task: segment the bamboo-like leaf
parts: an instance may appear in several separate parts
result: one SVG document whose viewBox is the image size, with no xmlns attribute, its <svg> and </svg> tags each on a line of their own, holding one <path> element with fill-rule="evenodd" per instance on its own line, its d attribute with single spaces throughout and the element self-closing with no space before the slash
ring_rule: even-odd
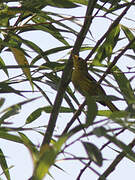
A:
<svg viewBox="0 0 135 180">
<path fill-rule="evenodd" d="M 129 28 L 123 25 L 121 25 L 121 29 L 122 29 L 126 36 L 129 41 L 129 42 L 133 40 L 135 37 L 134 35 Z M 135 43 L 133 43 L 130 48 L 133 49 L 134 53 L 135 51 Z"/>
<path fill-rule="evenodd" d="M 73 3 L 69 0 L 55 0 L 49 1 L 51 0 L 46 0 L 47 5 L 48 5 L 59 8 L 73 8 L 78 7 L 78 5 L 74 3 Z"/>
<path fill-rule="evenodd" d="M 50 49 L 44 52 L 43 51 L 43 56 L 46 56 L 54 54 L 62 51 L 65 50 L 72 48 L 72 46 L 60 46 L 62 47 L 58 47 Z M 41 57 L 39 54 L 38 56 L 37 56 L 32 60 L 31 65 L 35 64 Z"/>
<path fill-rule="evenodd" d="M 118 42 L 119 35 L 120 31 L 120 27 L 119 25 L 117 26 L 113 29 L 112 30 L 106 38 L 105 42 L 98 48 L 97 53 L 93 61 L 94 66 L 95 65 L 97 65 L 101 64 L 101 63 L 106 57 L 110 58 L 112 54 L 113 50 L 115 46 Z"/>
<path fill-rule="evenodd" d="M 12 32 L 8 33 L 10 34 L 11 38 L 10 42 L 11 41 L 14 43 L 16 40 L 18 44 L 17 45 L 20 43 L 21 45 L 23 43 L 24 44 L 33 50 L 33 51 L 38 53 L 38 57 L 39 56 L 43 58 L 47 61 L 48 61 L 48 58 L 44 53 L 41 48 L 34 43 L 34 42 L 24 39 L 18 35 Z M 24 53 L 26 53 L 25 51 Z"/>
<path fill-rule="evenodd" d="M 99 149 L 93 144 L 88 142 L 83 142 L 82 140 L 82 143 L 90 160 L 97 164 L 98 166 L 102 166 L 103 162 L 103 160 L 102 155 Z"/>
<path fill-rule="evenodd" d="M 1 108 L 5 101 L 5 99 L 4 98 L 0 98 L 0 108 Z"/>
<path fill-rule="evenodd" d="M 2 131 L 1 133 L 0 131 L 0 138 L 11 141 L 18 143 L 23 143 L 20 137 L 12 134 L 8 134 L 8 133 Z"/>
<path fill-rule="evenodd" d="M 112 111 L 108 110 L 98 110 L 97 116 L 102 116 L 109 117 L 112 113 Z"/>
<path fill-rule="evenodd" d="M 4 69 L 3 70 L 8 77 L 9 77 L 8 71 L 4 62 L 2 58 L 0 56 L 0 69 Z"/>
<path fill-rule="evenodd" d="M 0 93 L 14 93 L 23 97 L 24 97 L 26 96 L 22 95 L 20 91 L 15 89 L 7 84 L 6 82 L 0 82 Z"/>
<path fill-rule="evenodd" d="M 21 0 L 22 7 L 27 9 L 30 8 L 34 10 L 35 9 L 36 11 L 36 9 L 38 10 L 43 8 L 47 6 L 47 5 L 50 6 L 56 7 L 59 8 L 73 8 L 78 7 L 78 5 L 73 3 L 69 0 L 50 0 L 52 1 L 48 0 L 43 1 L 35 0 L 23 0 L 22 2 Z"/>
<path fill-rule="evenodd" d="M 88 5 L 88 1 L 86 0 L 70 0 L 71 2 L 80 4 L 84 5 Z"/>
<path fill-rule="evenodd" d="M 1 114 L 5 112 L 8 112 L 9 110 L 14 108 L 15 106 L 20 107 L 23 105 L 33 101 L 40 98 L 41 97 L 37 97 L 35 98 L 34 98 L 20 102 L 9 107 L 4 109 L 1 113 L 0 111 L 0 115 Z"/>
<path fill-rule="evenodd" d="M 5 176 L 6 176 L 7 180 L 10 180 L 11 179 L 8 166 L 6 160 L 6 159 L 2 150 L 0 148 L 0 165 L 2 169 Z"/>
<path fill-rule="evenodd" d="M 34 164 L 35 164 L 36 160 L 37 162 L 38 156 L 38 151 L 36 147 L 28 137 L 22 133 L 19 132 L 19 134 L 21 138 L 23 143 L 29 150 L 31 154 Z"/>
<path fill-rule="evenodd" d="M 16 13 L 16 11 L 10 11 L 7 5 L 6 4 L 2 4 L 0 8 L 1 8 L 0 11 L 0 26 L 3 27 L 7 27 L 9 24 L 9 20 L 14 17 L 15 17 Z"/>
<path fill-rule="evenodd" d="M 68 42 L 66 41 L 59 31 L 59 29 L 58 29 L 53 25 L 49 23 L 45 23 L 47 24 L 43 23 L 45 24 L 39 25 L 34 28 L 36 29 L 47 32 L 50 34 L 59 41 L 63 43 L 64 45 L 69 46 Z M 34 17 L 33 17 L 32 21 L 37 24 L 37 23 L 41 24 L 40 23 L 46 22 L 46 19 L 42 17 L 38 16 Z"/>
<path fill-rule="evenodd" d="M 20 65 L 25 67 L 23 68 L 22 69 L 22 70 L 28 79 L 32 87 L 33 90 L 33 85 L 31 76 L 30 69 L 28 66 L 29 66 L 29 64 L 24 54 L 20 49 L 11 47 L 12 48 L 10 48 L 19 66 Z"/>
<path fill-rule="evenodd" d="M 99 0 L 102 2 L 106 2 L 111 4 L 114 5 L 118 4 L 121 0 L 107 0 L 109 1 L 103 0 Z"/>
<path fill-rule="evenodd" d="M 131 157 L 134 159 L 135 162 L 135 154 L 130 147 L 121 141 L 117 139 L 117 137 L 109 135 L 108 133 L 107 135 L 106 129 L 102 127 L 98 128 L 95 128 L 97 129 L 93 131 L 94 134 L 98 134 L 96 133 L 99 132 L 100 129 L 100 136 L 104 136 L 106 138 L 112 143 L 113 143 L 121 149 Z M 99 129 L 98 131 L 96 130 Z"/>
<path fill-rule="evenodd" d="M 126 56 L 134 60 L 135 60 L 135 55 L 129 54 L 125 54 L 125 56 Z"/>
<path fill-rule="evenodd" d="M 28 117 L 26 121 L 27 124 L 33 122 L 34 121 L 41 116 L 42 110 L 42 108 L 38 108 L 38 109 L 32 112 Z"/>
<path fill-rule="evenodd" d="M 44 106 L 46 107 L 39 108 L 32 112 L 28 117 L 26 121 L 26 123 L 30 123 L 34 121 L 41 116 L 42 112 L 51 113 L 53 108 L 53 106 Z M 65 107 L 61 107 L 59 112 L 62 113 L 71 113 L 74 111 L 72 109 Z"/>
<path fill-rule="evenodd" d="M 122 71 L 116 66 L 115 65 L 112 69 L 113 71 L 112 73 L 115 79 L 118 84 L 122 94 L 127 103 L 130 104 L 135 103 L 135 99 L 134 92 L 130 84 L 130 82 Z"/>
<path fill-rule="evenodd" d="M 5 120 L 11 117 L 12 116 L 13 116 L 19 113 L 19 111 L 21 107 L 18 105 L 14 106 L 11 107 L 11 109 L 10 107 L 8 111 L 4 113 L 5 114 L 1 116 L 0 119 L 0 123 L 1 125 L 4 121 Z"/>
<path fill-rule="evenodd" d="M 93 124 L 93 122 L 96 116 L 98 111 L 95 99 L 92 97 L 88 97 L 87 95 L 86 99 L 87 107 L 88 108 L 87 113 L 86 125 L 87 127 Z"/>
</svg>

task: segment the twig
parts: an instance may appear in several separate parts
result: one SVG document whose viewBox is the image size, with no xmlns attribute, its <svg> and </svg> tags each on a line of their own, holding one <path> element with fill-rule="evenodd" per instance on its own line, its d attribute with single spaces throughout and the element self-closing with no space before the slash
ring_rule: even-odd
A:
<svg viewBox="0 0 135 180">
<path fill-rule="evenodd" d="M 105 180 L 106 178 L 107 177 L 114 171 L 116 167 L 127 154 L 124 150 L 115 158 L 115 159 L 111 164 L 106 170 L 99 178 L 98 180 Z M 133 141 L 127 145 L 129 149 L 132 149 L 135 145 L 135 139 L 133 139 Z"/>
<path fill-rule="evenodd" d="M 79 107 L 79 108 L 75 113 L 71 120 L 70 121 L 67 125 L 62 134 L 62 135 L 66 134 L 71 126 L 74 122 L 75 120 L 80 114 L 86 103 L 86 99 Z"/>
<path fill-rule="evenodd" d="M 131 5 L 130 3 L 124 10 L 121 14 L 121 15 L 118 16 L 116 20 L 112 23 L 107 32 L 102 36 L 100 40 L 99 39 L 97 43 L 92 50 L 86 58 L 85 60 L 88 61 L 92 56 L 96 50 L 106 37 L 112 30 L 113 28 L 117 26 L 123 17 L 127 12 L 128 10 L 131 6 Z M 132 3 L 135 1 L 133 0 L 132 1 L 131 3 Z"/>
<path fill-rule="evenodd" d="M 114 58 L 113 62 L 112 62 L 104 73 L 100 80 L 99 81 L 100 84 L 104 79 L 109 72 L 110 74 L 110 71 L 112 68 L 117 62 L 120 58 L 130 47 L 135 41 L 135 37 L 134 39 L 132 39 L 122 51 Z"/>
<path fill-rule="evenodd" d="M 44 137 L 41 147 L 41 152 L 42 150 L 42 149 L 45 144 L 49 144 L 51 140 L 55 126 L 57 119 L 60 108 L 65 91 L 69 83 L 71 78 L 72 68 L 72 55 L 70 55 L 69 60 L 63 71 L 62 78 L 61 78 L 59 86 L 57 95 L 56 96 L 54 104 L 50 118 L 48 125 L 47 130 Z M 80 32 L 81 33 L 79 33 L 74 45 L 72 53 L 78 54 L 80 50 L 82 44 L 88 31 L 92 21 L 92 13 L 94 9 L 95 5 L 97 1 L 97 0 L 93 1 L 89 1 L 85 20 Z"/>
</svg>

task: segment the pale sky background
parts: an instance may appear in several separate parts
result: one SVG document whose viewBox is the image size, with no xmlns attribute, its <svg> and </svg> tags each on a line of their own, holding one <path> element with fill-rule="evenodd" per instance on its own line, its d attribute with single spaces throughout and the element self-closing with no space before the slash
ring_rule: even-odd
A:
<svg viewBox="0 0 135 180">
<path fill-rule="evenodd" d="M 22 145 L 0 139 L 1 148 L 7 157 L 8 166 L 13 165 L 15 166 L 10 170 L 11 180 L 27 180 L 31 177 L 32 171 L 32 161 L 29 153 L 26 147 Z M 55 168 L 51 169 L 52 176 L 57 180 L 63 179 L 68 180 L 75 180 L 80 170 L 83 166 L 77 161 L 61 161 L 57 164 L 67 172 L 63 172 Z M 30 33 L 24 33 L 22 36 L 34 42 L 41 47 L 43 51 L 47 50 L 56 46 L 63 45 L 57 41 L 51 36 L 45 33 L 38 32 L 36 33 L 28 32 Z M 26 105 L 22 107 L 21 113 L 15 116 L 7 121 L 15 123 L 12 126 L 16 125 L 18 127 L 23 125 L 28 114 L 29 114 L 39 107 L 45 106 L 47 102 L 42 98 Z M 107 180 L 113 180 L 120 179 L 127 180 L 130 176 L 130 180 L 134 175 L 134 163 L 125 158 L 117 167 L 115 171 L 111 174 Z M 100 18 L 95 21 L 92 27 L 92 31 L 93 35 L 96 40 L 101 36 L 104 31 L 105 33 L 109 21 L 104 21 Z M 79 8 L 64 10 L 66 9 L 55 9 L 51 7 L 48 7 L 44 10 L 51 11 L 49 10 L 60 12 L 66 14 L 66 13 L 75 16 L 84 16 L 86 8 L 84 6 Z M 2 94 L 1 97 L 5 97 L 6 101 L 2 109 L 10 106 L 25 99 L 21 97 L 16 95 L 10 96 L 12 95 L 6 95 Z M 36 145 L 41 144 L 43 137 L 37 133 L 33 133 L 33 131 L 24 132 L 26 133 Z M 123 67 L 126 67 L 125 63 L 132 66 L 135 66 L 135 62 L 129 58 L 127 62 L 127 57 L 123 57 L 118 63 L 124 72 L 128 70 Z M 48 121 L 49 118 L 49 114 L 42 113 L 44 114 L 32 124 L 33 127 L 37 126 L 41 126 L 45 124 L 45 121 Z M 17 64 L 16 63 L 13 57 L 10 52 L 6 52 L 1 54 L 7 65 Z M 69 120 L 72 114 L 68 116 L 64 114 L 60 114 L 58 121 L 56 130 L 61 132 L 63 126 L 58 126 L 58 124 Z M 98 178 L 93 172 L 87 169 L 80 180 L 86 180 L 90 179 L 95 180 Z M 80 143 L 76 143 L 73 147 L 69 149 L 76 154 L 81 155 L 84 150 Z M 126 142 L 132 142 L 133 134 L 126 132 L 119 138 Z M 104 140 L 103 138 L 99 138 L 91 137 L 90 142 L 97 143 L 99 148 L 103 144 Z M 103 151 L 105 155 L 106 154 L 108 159 L 112 160 L 116 154 L 108 148 Z M 47 85 L 45 91 L 48 91 L 48 95 L 49 94 L 54 100 L 56 92 L 50 89 Z M 63 57 L 64 53 L 60 54 L 55 54 L 50 57 L 52 61 Z M 101 173 L 105 170 L 108 165 L 108 162 L 104 162 L 104 166 L 101 168 L 96 167 Z M 130 18 L 134 20 L 135 14 L 135 8 L 130 9 Z M 10 70 L 10 76 L 14 76 L 22 71 L 19 70 Z M 129 27 L 134 28 L 134 23 L 130 21 L 123 22 Z M 70 42 L 75 43 L 72 35 L 70 38 Z M 2 74 L 3 80 L 7 78 L 4 73 L 0 72 Z M 27 83 L 24 88 L 28 90 L 30 88 Z M 51 180 L 51 177 L 47 176 L 44 180 Z M 77 94 L 81 101 L 83 101 L 83 97 Z M 36 93 L 30 97 L 40 96 Z M 6 180 L 5 176 L 1 176 L 2 180 Z M 124 105 L 118 103 L 118 107 L 120 107 Z M 95 167 L 97 165 L 92 164 L 92 167 Z M 19 86 L 20 90 L 23 84 Z M 82 53 L 82 57 L 83 56 L 87 55 Z M 106 93 L 110 94 L 113 92 L 108 92 Z M 26 94 L 27 98 L 30 96 Z M 32 125 L 30 123 L 29 127 Z"/>
</svg>

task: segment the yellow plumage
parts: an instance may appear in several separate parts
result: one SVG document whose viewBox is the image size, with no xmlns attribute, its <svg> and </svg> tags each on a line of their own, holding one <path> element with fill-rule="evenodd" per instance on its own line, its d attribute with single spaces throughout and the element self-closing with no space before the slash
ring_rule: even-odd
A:
<svg viewBox="0 0 135 180">
<path fill-rule="evenodd" d="M 76 55 L 74 55 L 73 58 L 73 62 L 74 68 L 72 74 L 72 81 L 74 85 L 75 89 L 77 89 L 82 95 L 86 97 L 89 96 L 106 96 L 106 94 L 102 87 L 96 81 L 88 72 L 86 61 Z M 108 100 L 104 101 L 99 101 L 101 104 L 106 106 L 112 111 L 118 111 L 118 110 L 112 102 Z"/>
</svg>

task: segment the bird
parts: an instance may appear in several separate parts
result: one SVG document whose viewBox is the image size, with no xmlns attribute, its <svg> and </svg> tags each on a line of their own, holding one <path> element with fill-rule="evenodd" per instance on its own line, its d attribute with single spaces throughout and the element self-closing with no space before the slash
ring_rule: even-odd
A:
<svg viewBox="0 0 135 180">
<path fill-rule="evenodd" d="M 109 100 L 108 99 L 103 97 L 107 97 L 106 93 L 100 84 L 89 74 L 86 61 L 77 55 L 73 55 L 73 68 L 72 75 L 71 79 L 74 86 L 77 91 L 81 94 L 86 97 L 92 97 L 96 96 L 101 97 L 101 100 L 96 101 L 103 105 L 108 107 L 112 112 L 119 111 L 117 107 Z"/>
</svg>

